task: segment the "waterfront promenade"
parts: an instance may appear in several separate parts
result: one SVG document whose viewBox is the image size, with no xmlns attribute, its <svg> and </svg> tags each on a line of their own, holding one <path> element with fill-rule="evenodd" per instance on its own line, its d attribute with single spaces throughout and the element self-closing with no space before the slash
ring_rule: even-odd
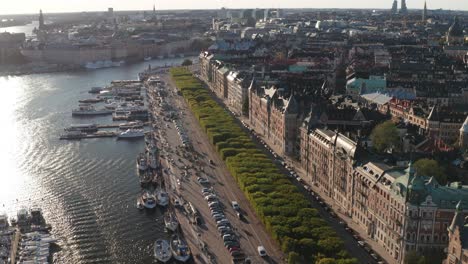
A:
<svg viewBox="0 0 468 264">
<path fill-rule="evenodd" d="M 190 224 L 191 219 L 185 216 L 182 211 L 178 211 L 179 220 L 184 233 L 194 254 L 194 258 L 197 263 L 232 263 L 228 250 L 224 248 L 222 239 L 211 216 L 208 206 L 201 193 L 202 186 L 196 181 L 199 176 L 207 178 L 223 205 L 225 214 L 232 225 L 239 239 L 241 249 L 253 263 L 284 263 L 283 256 L 278 246 L 268 234 L 262 223 L 258 220 L 245 196 L 238 186 L 235 180 L 231 175 L 204 133 L 193 115 L 188 109 L 187 105 L 182 96 L 177 95 L 177 91 L 168 74 L 160 76 L 166 84 L 167 96 L 163 99 L 179 117 L 179 122 L 188 136 L 193 150 L 189 151 L 184 148 L 172 121 L 164 121 L 162 116 L 158 115 L 161 110 L 158 106 L 151 109 L 155 113 L 156 120 L 153 125 L 156 131 L 162 153 L 162 163 L 167 172 L 164 177 L 169 180 L 168 188 L 173 197 L 181 197 L 184 201 L 192 203 L 201 215 L 201 225 Z M 236 212 L 231 206 L 231 201 L 238 201 L 245 219 L 241 220 L 237 217 Z M 260 244 L 265 247 L 269 257 L 261 258 L 257 252 L 257 248 Z M 202 252 L 200 243 L 206 245 L 208 253 Z M 213 255 L 215 260 L 209 261 L 208 255 Z M 158 102 L 152 105 L 157 106 Z M 208 160 L 212 160 L 212 165 Z"/>
</svg>

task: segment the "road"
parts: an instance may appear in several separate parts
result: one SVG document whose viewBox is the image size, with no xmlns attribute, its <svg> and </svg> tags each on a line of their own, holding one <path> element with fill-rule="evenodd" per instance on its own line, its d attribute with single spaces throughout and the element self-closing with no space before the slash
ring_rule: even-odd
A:
<svg viewBox="0 0 468 264">
<path fill-rule="evenodd" d="M 253 263 L 284 263 L 284 258 L 278 246 L 267 232 L 265 228 L 253 211 L 248 200 L 238 186 L 235 180 L 229 173 L 224 163 L 219 156 L 181 96 L 177 95 L 175 87 L 168 75 L 160 75 L 161 79 L 165 82 L 168 93 L 164 100 L 171 109 L 178 113 L 181 130 L 187 135 L 193 151 L 186 150 L 182 145 L 182 141 L 172 120 L 164 121 L 161 115 L 153 115 L 158 119 L 154 123 L 159 139 L 160 146 L 162 150 L 162 164 L 167 170 L 166 177 L 170 183 L 172 196 L 179 196 L 184 200 L 195 205 L 202 218 L 202 224 L 198 226 L 190 224 L 186 217 L 179 211 L 179 218 L 186 224 L 182 225 L 186 235 L 191 236 L 187 239 L 195 256 L 195 261 L 201 263 L 207 263 L 202 253 L 198 248 L 199 241 L 203 241 L 208 247 L 208 251 L 214 255 L 217 263 L 231 263 L 231 258 L 228 251 L 224 248 L 222 239 L 211 216 L 208 206 L 201 193 L 202 186 L 196 180 L 198 176 L 206 177 L 223 204 L 225 214 L 233 226 L 239 239 L 241 248 Z M 239 220 L 235 211 L 231 206 L 231 201 L 238 201 L 245 219 Z M 268 253 L 269 258 L 261 258 L 257 252 L 258 245 L 263 245 Z M 155 104 L 154 112 L 159 113 L 161 108 Z M 210 158 L 215 165 L 209 164 Z"/>
</svg>

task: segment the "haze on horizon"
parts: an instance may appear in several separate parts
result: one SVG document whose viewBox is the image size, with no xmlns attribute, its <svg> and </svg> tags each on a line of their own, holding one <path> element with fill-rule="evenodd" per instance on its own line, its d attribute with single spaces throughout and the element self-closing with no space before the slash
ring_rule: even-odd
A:
<svg viewBox="0 0 468 264">
<path fill-rule="evenodd" d="M 393 0 L 362 0 L 357 2 L 350 0 L 328 0 L 324 1 L 312 0 L 295 0 L 291 1 L 279 0 L 260 0 L 256 1 L 242 0 L 204 0 L 200 1 L 186 0 L 177 0 L 173 1 L 165 0 L 156 1 L 152 0 L 125 1 L 107 0 L 70 0 L 66 1 L 60 0 L 21 0 L 17 1 L 9 0 L 3 0 L 8 3 L 3 3 L 0 7 L 0 14 L 31 14 L 36 13 L 41 9 L 46 13 L 94 11 L 106 11 L 108 7 L 113 7 L 115 11 L 132 10 L 151 10 L 154 4 L 156 4 L 156 9 L 164 10 L 173 9 L 218 9 L 222 7 L 231 8 L 343 8 L 390 9 Z M 435 9 L 468 10 L 468 1 L 464 0 L 427 0 L 428 8 Z M 422 9 L 425 0 L 407 0 L 408 9 Z"/>
</svg>

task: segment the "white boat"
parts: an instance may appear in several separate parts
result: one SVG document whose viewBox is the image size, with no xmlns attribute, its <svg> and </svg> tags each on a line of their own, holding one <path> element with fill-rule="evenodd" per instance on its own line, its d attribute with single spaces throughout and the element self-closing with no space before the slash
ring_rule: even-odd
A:
<svg viewBox="0 0 468 264">
<path fill-rule="evenodd" d="M 148 56 L 144 58 L 144 61 L 149 61 L 153 58 L 149 56 Z"/>
<path fill-rule="evenodd" d="M 103 89 L 102 87 L 92 87 L 88 92 L 88 93 L 95 94 L 99 94 Z"/>
<path fill-rule="evenodd" d="M 142 153 L 140 153 L 137 158 L 136 161 L 137 169 L 142 172 L 146 171 L 148 168 L 147 160 L 146 159 L 144 154 Z"/>
<path fill-rule="evenodd" d="M 140 129 L 144 127 L 144 123 L 141 121 L 134 121 L 130 122 L 124 123 L 119 124 L 119 129 L 125 130 L 128 129 L 136 129 L 140 128 Z"/>
<path fill-rule="evenodd" d="M 165 228 L 171 231 L 176 232 L 179 226 L 179 223 L 177 217 L 175 213 L 171 211 L 167 211 L 164 217 Z"/>
<path fill-rule="evenodd" d="M 137 208 L 141 210 L 145 208 L 144 203 L 142 196 L 141 196 L 137 198 Z"/>
<path fill-rule="evenodd" d="M 82 116 L 101 115 L 107 115 L 112 114 L 112 111 L 111 110 L 103 109 L 97 109 L 91 105 L 85 104 L 83 104 L 79 106 L 79 108 L 72 110 L 72 115 L 75 116 Z"/>
<path fill-rule="evenodd" d="M 177 235 L 173 235 L 171 238 L 171 251 L 174 258 L 178 261 L 182 262 L 186 262 L 190 259 L 191 255 L 191 251 L 186 242 Z"/>
<path fill-rule="evenodd" d="M 9 225 L 8 220 L 8 216 L 4 213 L 0 213 L 0 230 L 2 230 L 8 227 Z"/>
<path fill-rule="evenodd" d="M 85 132 L 95 132 L 99 129 L 98 128 L 96 124 L 73 124 L 68 128 L 63 129 L 68 132 L 74 131 Z"/>
<path fill-rule="evenodd" d="M 142 198 L 144 203 L 144 207 L 148 209 L 152 209 L 156 207 L 156 199 L 154 195 L 150 192 L 149 191 L 145 191 L 143 194 Z"/>
<path fill-rule="evenodd" d="M 154 154 L 150 152 L 148 152 L 147 158 L 149 167 L 154 170 L 158 168 L 158 161 L 155 154 Z"/>
<path fill-rule="evenodd" d="M 168 205 L 169 203 L 169 197 L 166 191 L 161 188 L 157 188 L 155 192 L 156 192 L 157 202 L 159 206 L 163 206 L 164 207 Z"/>
<path fill-rule="evenodd" d="M 157 260 L 163 263 L 165 263 L 169 261 L 172 257 L 170 246 L 169 242 L 167 240 L 159 239 L 155 241 L 154 248 L 154 255 Z"/>
<path fill-rule="evenodd" d="M 129 129 L 127 130 L 118 134 L 118 138 L 139 138 L 144 137 L 144 131 L 141 129 Z"/>
</svg>

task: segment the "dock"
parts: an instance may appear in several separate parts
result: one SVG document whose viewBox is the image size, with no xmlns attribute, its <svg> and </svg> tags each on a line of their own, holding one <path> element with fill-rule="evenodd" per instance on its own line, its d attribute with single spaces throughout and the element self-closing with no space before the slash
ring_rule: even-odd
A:
<svg viewBox="0 0 468 264">
<path fill-rule="evenodd" d="M 21 236 L 20 230 L 19 232 L 18 230 L 14 233 L 11 246 L 10 258 L 11 260 L 10 264 L 15 264 L 17 259 L 16 257 L 17 255 L 19 244 Z"/>
<path fill-rule="evenodd" d="M 86 134 L 88 133 L 74 134 L 65 134 L 60 136 L 60 140 L 78 140 L 82 139 L 99 138 L 111 137 L 115 137 L 117 136 L 117 132 L 105 131 L 97 131 L 99 132 L 92 133 Z"/>
<path fill-rule="evenodd" d="M 114 128 L 120 128 L 118 127 L 122 124 L 121 123 L 119 124 L 98 124 L 95 126 L 99 129 Z M 145 122 L 144 121 L 143 126 L 148 126 L 149 124 L 149 122 Z"/>
</svg>

